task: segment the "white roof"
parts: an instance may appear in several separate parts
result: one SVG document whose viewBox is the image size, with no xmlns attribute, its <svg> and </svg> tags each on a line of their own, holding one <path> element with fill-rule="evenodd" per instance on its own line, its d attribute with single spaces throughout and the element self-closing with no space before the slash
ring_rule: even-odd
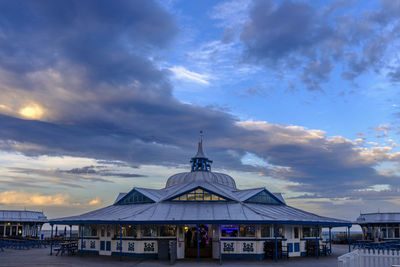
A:
<svg viewBox="0 0 400 267">
<path fill-rule="evenodd" d="M 398 213 L 393 212 L 391 213 L 383 213 L 377 212 L 379 213 L 375 213 L 359 214 L 361 215 L 357 218 L 357 222 L 358 224 L 377 223 L 400 223 L 400 212 Z"/>
<path fill-rule="evenodd" d="M 32 222 L 45 223 L 47 222 L 47 218 L 44 214 L 43 212 L 32 211 L 28 211 L 8 210 L 0 210 L 0 221 L 5 222 Z"/>
</svg>

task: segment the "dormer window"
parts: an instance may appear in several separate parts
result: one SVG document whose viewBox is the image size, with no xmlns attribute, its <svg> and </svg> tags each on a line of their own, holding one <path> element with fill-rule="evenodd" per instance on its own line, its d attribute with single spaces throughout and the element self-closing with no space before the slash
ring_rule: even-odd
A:
<svg viewBox="0 0 400 267">
<path fill-rule="evenodd" d="M 205 190 L 201 188 L 198 188 L 198 189 L 185 193 L 170 200 L 175 201 L 227 201 L 227 199 L 209 191 Z"/>
</svg>

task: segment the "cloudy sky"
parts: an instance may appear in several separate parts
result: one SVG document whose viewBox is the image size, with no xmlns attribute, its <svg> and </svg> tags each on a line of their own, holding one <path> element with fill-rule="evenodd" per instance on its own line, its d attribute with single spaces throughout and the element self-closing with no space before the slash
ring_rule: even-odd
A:
<svg viewBox="0 0 400 267">
<path fill-rule="evenodd" d="M 400 97 L 400 2 L 391 0 L 375 1 L 267 1 L 261 0 L 205 1 L 156 0 L 128 1 L 79 1 L 43 0 L 31 1 L 8 0 L 0 2 L 0 209 L 23 209 L 44 210 L 49 218 L 77 214 L 111 204 L 119 192 L 127 192 L 133 187 L 162 188 L 170 174 L 189 170 L 189 159 L 195 154 L 200 130 L 204 131 L 205 152 L 214 161 L 212 169 L 233 175 L 241 189 L 264 186 L 272 192 L 282 192 L 290 205 L 324 215 L 354 220 L 360 212 L 400 211 Z"/>
</svg>

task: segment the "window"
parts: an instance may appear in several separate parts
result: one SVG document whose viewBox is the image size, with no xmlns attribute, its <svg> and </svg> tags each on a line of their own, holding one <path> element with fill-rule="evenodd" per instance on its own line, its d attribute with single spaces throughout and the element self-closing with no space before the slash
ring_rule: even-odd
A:
<svg viewBox="0 0 400 267">
<path fill-rule="evenodd" d="M 137 230 L 136 225 L 129 225 L 127 226 L 126 227 L 126 236 L 131 237 L 137 237 Z"/>
<path fill-rule="evenodd" d="M 317 229 L 314 227 L 303 227 L 303 238 L 317 237 Z"/>
<path fill-rule="evenodd" d="M 263 191 L 246 200 L 246 202 L 260 203 L 269 204 L 282 204 L 276 200 L 273 196 L 266 191 Z"/>
<path fill-rule="evenodd" d="M 230 225 L 221 226 L 221 236 L 224 237 L 238 237 L 239 228 L 238 226 Z"/>
<path fill-rule="evenodd" d="M 299 228 L 298 227 L 294 227 L 294 238 L 297 239 L 299 238 Z"/>
<path fill-rule="evenodd" d="M 84 236 L 97 236 L 97 226 L 95 225 L 84 225 Z"/>
<path fill-rule="evenodd" d="M 179 196 L 172 199 L 174 201 L 226 201 L 226 199 L 217 195 L 213 193 L 200 188 L 197 189 Z"/>
<path fill-rule="evenodd" d="M 164 225 L 159 227 L 160 232 L 160 236 L 176 236 L 176 226 L 174 225 Z"/>
<path fill-rule="evenodd" d="M 157 227 L 154 225 L 143 225 L 141 228 L 142 236 L 145 237 L 156 237 L 157 235 Z"/>
<path fill-rule="evenodd" d="M 132 191 L 128 196 L 123 197 L 119 204 L 127 204 L 146 203 L 150 203 L 155 202 L 146 196 L 136 191 Z"/>
<path fill-rule="evenodd" d="M 240 237 L 255 237 L 255 226 L 251 225 L 241 225 L 239 229 L 240 233 Z"/>
<path fill-rule="evenodd" d="M 273 229 L 272 231 L 273 226 L 269 225 L 262 225 L 261 228 L 261 237 L 273 237 Z"/>
</svg>

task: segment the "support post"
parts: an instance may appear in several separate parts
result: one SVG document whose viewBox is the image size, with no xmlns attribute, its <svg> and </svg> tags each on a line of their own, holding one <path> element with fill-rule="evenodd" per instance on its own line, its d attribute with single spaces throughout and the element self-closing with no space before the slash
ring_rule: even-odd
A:
<svg viewBox="0 0 400 267">
<path fill-rule="evenodd" d="M 197 261 L 200 261 L 200 252 L 199 241 L 199 237 L 200 237 L 198 224 L 196 224 L 197 232 Z"/>
<path fill-rule="evenodd" d="M 352 226 L 348 226 L 348 232 L 347 230 L 348 234 L 347 237 L 348 235 L 348 251 L 351 252 L 350 237 L 350 227 Z"/>
<path fill-rule="evenodd" d="M 34 235 L 36 239 L 37 237 L 37 229 L 36 222 L 34 222 Z"/>
<path fill-rule="evenodd" d="M 319 257 L 319 227 L 317 224 L 316 229 L 316 256 L 318 260 Z"/>
<path fill-rule="evenodd" d="M 72 240 L 72 225 L 70 225 L 70 240 Z"/>
<path fill-rule="evenodd" d="M 84 231 L 84 226 L 82 223 L 81 228 L 81 247 L 80 256 L 84 255 L 83 254 L 83 245 L 84 239 L 83 241 Z"/>
<path fill-rule="evenodd" d="M 277 224 L 274 224 L 274 228 L 275 244 L 275 260 L 277 263 L 278 259 L 278 250 L 277 235 Z"/>
<path fill-rule="evenodd" d="M 50 245 L 50 255 L 52 255 L 53 247 L 53 224 L 51 224 L 51 230 Z"/>
<path fill-rule="evenodd" d="M 120 246 L 119 251 L 120 249 L 119 253 L 120 251 L 120 261 L 122 261 L 122 225 L 120 225 L 120 238 L 119 243 L 120 241 Z"/>
<path fill-rule="evenodd" d="M 331 231 L 332 227 L 329 227 L 329 242 L 330 252 L 332 255 L 332 235 Z"/>
</svg>

